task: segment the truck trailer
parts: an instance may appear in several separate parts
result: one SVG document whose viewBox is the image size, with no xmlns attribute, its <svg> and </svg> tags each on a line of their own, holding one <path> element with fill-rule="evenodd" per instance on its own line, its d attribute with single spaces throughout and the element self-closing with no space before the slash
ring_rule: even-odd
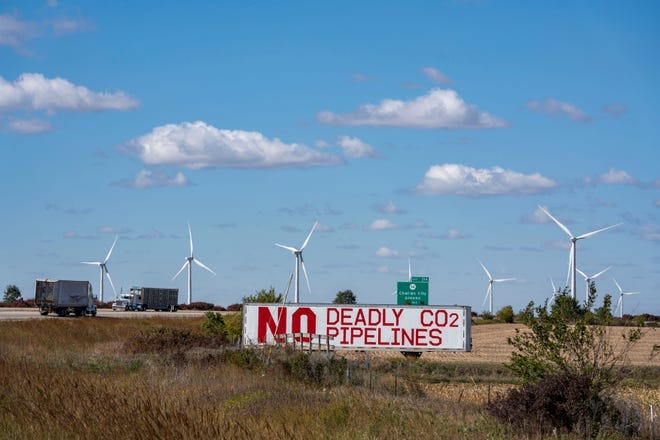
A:
<svg viewBox="0 0 660 440">
<path fill-rule="evenodd" d="M 177 311 L 178 307 L 178 289 L 166 288 L 138 287 L 132 287 L 129 293 L 125 294 L 121 294 L 119 298 L 113 303 L 112 310 L 123 310 L 144 311 L 150 309 L 158 311 Z"/>
<path fill-rule="evenodd" d="M 35 303 L 39 308 L 40 314 L 44 316 L 50 313 L 55 313 L 59 316 L 67 316 L 72 313 L 78 316 L 87 315 L 96 316 L 96 307 L 93 302 L 92 285 L 87 281 L 61 280 L 53 279 L 36 279 Z"/>
</svg>

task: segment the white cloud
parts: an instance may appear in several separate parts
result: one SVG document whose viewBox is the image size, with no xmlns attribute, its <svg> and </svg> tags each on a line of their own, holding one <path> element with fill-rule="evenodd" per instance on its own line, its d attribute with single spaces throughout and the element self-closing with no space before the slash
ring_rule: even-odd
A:
<svg viewBox="0 0 660 440">
<path fill-rule="evenodd" d="M 390 200 L 387 204 L 381 205 L 376 205 L 375 208 L 378 211 L 385 214 L 401 214 L 406 212 L 400 208 L 395 204 L 391 201 Z"/>
<path fill-rule="evenodd" d="M 527 103 L 527 108 L 533 111 L 555 115 L 565 116 L 575 121 L 583 122 L 587 122 L 591 120 L 591 117 L 573 104 L 557 100 L 553 98 L 547 98 L 543 100 L 534 100 Z"/>
<path fill-rule="evenodd" d="M 183 173 L 178 172 L 172 177 L 159 170 L 140 170 L 131 181 L 122 181 L 114 182 L 113 185 L 134 188 L 160 187 L 173 186 L 186 186 L 191 184 Z"/>
<path fill-rule="evenodd" d="M 538 224 L 553 223 L 546 213 L 542 211 L 540 207 L 537 207 L 533 212 L 522 217 L 521 220 L 522 223 L 531 224 Z M 544 207 L 547 211 L 548 208 L 545 205 Z"/>
<path fill-rule="evenodd" d="M 389 230 L 396 229 L 397 227 L 398 226 L 389 220 L 385 219 L 378 219 L 373 221 L 370 225 L 365 228 L 367 230 L 374 231 Z"/>
<path fill-rule="evenodd" d="M 339 137 L 338 142 L 339 146 L 343 149 L 345 155 L 351 158 L 373 158 L 378 156 L 378 155 L 375 149 L 358 138 L 343 135 Z"/>
<path fill-rule="evenodd" d="M 414 192 L 421 194 L 449 194 L 474 197 L 481 196 L 512 194 L 520 194 L 524 195 L 541 193 L 557 187 L 556 182 L 537 173 L 527 175 L 498 167 L 487 169 L 477 169 L 458 164 L 445 164 L 431 166 L 420 183 L 415 187 Z"/>
<path fill-rule="evenodd" d="M 11 132 L 22 134 L 34 134 L 46 132 L 51 130 L 52 126 L 50 122 L 45 120 L 35 119 L 11 119 L 7 124 L 7 130 Z"/>
<path fill-rule="evenodd" d="M 0 111 L 25 110 L 45 110 L 51 112 L 59 110 L 76 111 L 121 110 L 132 110 L 138 106 L 139 102 L 121 91 L 113 93 L 103 92 L 94 92 L 82 86 L 78 86 L 62 78 L 45 78 L 42 74 L 32 73 L 24 73 L 15 82 L 9 82 L 0 76 Z"/>
<path fill-rule="evenodd" d="M 111 235 L 122 234 L 127 233 L 131 231 L 130 229 L 123 227 L 116 227 L 104 225 L 105 226 L 101 226 L 97 227 L 97 232 L 104 234 L 113 234 Z"/>
<path fill-rule="evenodd" d="M 474 106 L 466 104 L 454 90 L 433 89 L 426 94 L 408 101 L 385 99 L 378 104 L 364 104 L 352 113 L 338 114 L 328 111 L 324 111 L 317 114 L 318 121 L 325 124 L 337 125 L 363 126 L 361 125 L 419 128 L 445 128 L 450 129 L 481 128 L 497 128 L 506 126 L 505 121 L 479 110 Z"/>
<path fill-rule="evenodd" d="M 449 240 L 453 240 L 466 239 L 471 238 L 471 235 L 462 232 L 457 229 L 452 228 L 447 231 L 444 235 L 445 238 Z"/>
<path fill-rule="evenodd" d="M 389 248 L 385 246 L 381 246 L 376 252 L 376 256 L 381 257 L 388 258 L 397 257 L 401 254 L 397 251 Z"/>
<path fill-rule="evenodd" d="M 635 184 L 635 179 L 631 175 L 626 172 L 622 170 L 618 170 L 611 168 L 607 173 L 601 174 L 598 178 L 598 182 L 604 184 Z"/>
<path fill-rule="evenodd" d="M 627 108 L 624 104 L 618 103 L 614 103 L 610 104 L 607 104 L 602 107 L 602 110 L 606 113 L 611 115 L 616 116 L 623 114 L 627 112 Z"/>
<path fill-rule="evenodd" d="M 421 69 L 423 74 L 429 79 L 437 83 L 445 85 L 451 85 L 452 83 L 451 79 L 447 77 L 447 76 L 437 69 L 433 67 L 425 67 Z"/>
<path fill-rule="evenodd" d="M 124 151 L 135 154 L 147 165 L 176 165 L 195 169 L 215 167 L 242 168 L 273 168 L 323 166 L 342 164 L 343 160 L 335 155 L 321 153 L 301 144 L 286 144 L 277 138 L 269 139 L 258 132 L 219 129 L 202 121 L 178 123 L 155 127 L 151 132 L 128 142 L 120 148 Z"/>
<path fill-rule="evenodd" d="M 647 225 L 643 225 L 635 228 L 634 232 L 637 236 L 643 240 L 647 241 L 651 241 L 660 242 L 660 225 L 654 224 L 649 224 Z"/>
<path fill-rule="evenodd" d="M 20 48 L 25 40 L 36 36 L 40 33 L 36 23 L 27 21 L 23 21 L 6 12 L 5 14 L 0 14 L 0 45 L 13 47 L 14 48 Z"/>
</svg>

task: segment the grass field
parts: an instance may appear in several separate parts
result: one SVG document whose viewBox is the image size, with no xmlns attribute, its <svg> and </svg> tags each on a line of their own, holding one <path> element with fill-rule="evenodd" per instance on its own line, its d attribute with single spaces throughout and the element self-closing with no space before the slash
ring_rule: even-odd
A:
<svg viewBox="0 0 660 440">
<path fill-rule="evenodd" d="M 516 385 L 503 365 L 510 351 L 505 341 L 513 325 L 473 326 L 473 353 L 424 354 L 420 360 L 405 359 L 398 353 L 345 353 L 348 365 L 356 377 L 334 377 L 331 368 L 321 380 L 313 380 L 300 365 L 301 359 L 290 353 L 272 353 L 270 366 L 263 362 L 264 358 L 221 348 L 221 341 L 200 334 L 201 318 L 100 319 L 54 317 L 46 320 L 0 322 L 0 433 L 2 438 L 95 438 L 140 439 L 153 438 L 394 439 L 516 438 L 515 434 L 486 415 L 482 405 L 490 396 Z M 631 355 L 635 368 L 627 385 L 620 388 L 621 395 L 644 404 L 660 405 L 660 367 L 657 357 L 651 357 L 652 348 L 660 343 L 657 330 L 651 329 Z"/>
</svg>

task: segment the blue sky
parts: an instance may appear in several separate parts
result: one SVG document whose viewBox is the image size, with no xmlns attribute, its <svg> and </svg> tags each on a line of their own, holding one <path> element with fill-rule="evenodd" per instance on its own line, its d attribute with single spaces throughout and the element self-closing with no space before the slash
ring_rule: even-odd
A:
<svg viewBox="0 0 660 440">
<path fill-rule="evenodd" d="M 476 259 L 481 259 L 495 278 L 518 278 L 495 286 L 495 310 L 510 303 L 518 311 L 531 300 L 538 303 L 551 295 L 550 276 L 557 285 L 565 285 L 570 243 L 566 234 L 537 207 L 544 206 L 576 235 L 619 223 L 618 227 L 577 243 L 577 265 L 588 275 L 613 266 L 597 280 L 599 292 L 619 295 L 613 276 L 625 290 L 642 292 L 625 298 L 625 313 L 660 313 L 660 179 L 657 106 L 660 102 L 660 8 L 655 1 L 555 2 L 444 1 L 434 2 L 72 2 L 54 0 L 5 2 L 0 7 L 0 145 L 4 215 L 0 217 L 0 285 L 17 284 L 26 297 L 34 297 L 34 278 L 89 279 L 98 294 L 98 269 L 79 262 L 103 260 L 116 236 L 120 237 L 108 264 L 116 290 L 134 285 L 180 288 L 180 302 L 185 300 L 186 276 L 171 280 L 189 253 L 186 222 L 191 222 L 196 257 L 218 275 L 193 267 L 193 299 L 227 305 L 270 285 L 283 292 L 294 265 L 294 256 L 273 243 L 300 246 L 316 220 L 320 223 L 304 252 L 312 293 L 301 287 L 302 302 L 328 302 L 341 290 L 352 289 L 361 303 L 393 303 L 396 281 L 406 279 L 410 257 L 414 275 L 430 277 L 430 301 L 436 304 L 463 304 L 482 312 L 488 279 Z M 584 295 L 584 280 L 578 279 L 578 298 Z M 115 296 L 106 284 L 105 300 Z"/>
</svg>

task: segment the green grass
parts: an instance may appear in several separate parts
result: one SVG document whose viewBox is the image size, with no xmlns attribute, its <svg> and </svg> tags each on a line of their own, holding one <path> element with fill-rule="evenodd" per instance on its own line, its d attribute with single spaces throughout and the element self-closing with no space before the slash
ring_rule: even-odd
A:
<svg viewBox="0 0 660 440">
<path fill-rule="evenodd" d="M 419 383 L 508 381 L 509 377 L 502 366 L 481 364 L 443 364 L 394 358 L 371 368 L 379 378 L 379 387 L 347 385 L 342 372 L 346 364 L 340 360 L 331 363 L 286 352 L 257 352 L 225 349 L 221 340 L 203 334 L 200 328 L 204 318 L 103 319 L 54 317 L 50 319 L 0 323 L 0 438 L 114 438 L 118 439 L 175 438 L 364 439 L 486 439 L 517 438 L 508 429 L 487 416 L 481 405 L 471 402 L 458 402 L 428 395 Z"/>
</svg>

